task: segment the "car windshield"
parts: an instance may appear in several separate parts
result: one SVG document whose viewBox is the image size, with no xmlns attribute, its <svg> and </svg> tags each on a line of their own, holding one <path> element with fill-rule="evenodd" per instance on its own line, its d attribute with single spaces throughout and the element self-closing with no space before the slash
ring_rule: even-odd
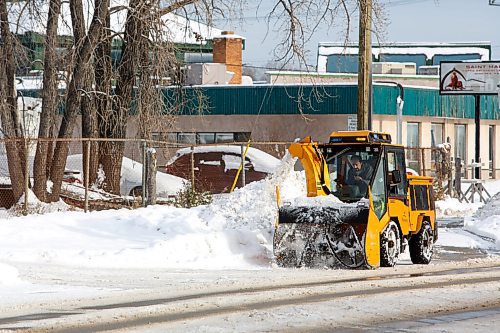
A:
<svg viewBox="0 0 500 333">
<path fill-rule="evenodd" d="M 330 189 L 331 193 L 344 202 L 354 202 L 367 197 L 368 187 L 371 183 L 378 158 L 380 154 L 380 148 L 375 146 L 331 147 L 323 147 L 323 153 L 327 162 L 330 179 Z"/>
</svg>

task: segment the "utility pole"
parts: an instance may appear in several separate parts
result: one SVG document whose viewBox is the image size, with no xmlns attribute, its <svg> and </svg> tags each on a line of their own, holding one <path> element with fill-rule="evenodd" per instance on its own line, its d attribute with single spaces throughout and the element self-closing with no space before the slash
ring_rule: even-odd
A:
<svg viewBox="0 0 500 333">
<path fill-rule="evenodd" d="M 358 70 L 358 89 L 357 112 L 357 126 L 358 130 L 365 130 L 370 129 L 369 118 L 371 99 L 370 89 L 372 56 L 371 43 L 371 18 L 372 0 L 359 0 L 359 42 L 358 53 L 359 57 Z"/>
</svg>

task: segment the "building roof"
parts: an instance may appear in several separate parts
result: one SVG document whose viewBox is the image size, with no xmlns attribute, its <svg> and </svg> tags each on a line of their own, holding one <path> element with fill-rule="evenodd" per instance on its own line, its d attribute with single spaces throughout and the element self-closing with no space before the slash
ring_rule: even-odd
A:
<svg viewBox="0 0 500 333">
<path fill-rule="evenodd" d="M 431 43 L 427 42 L 415 43 L 388 43 L 372 45 L 372 53 L 377 59 L 381 54 L 404 55 L 417 55 L 421 54 L 425 55 L 427 59 L 431 59 L 437 55 L 475 54 L 479 55 L 482 61 L 491 60 L 491 42 L 485 41 L 480 42 L 467 42 L 445 43 Z M 337 43 L 321 42 L 318 46 L 318 72 L 326 72 L 327 60 L 328 56 L 333 55 L 358 55 L 358 44 L 350 43 L 346 44 L 342 43 Z"/>
<path fill-rule="evenodd" d="M 162 20 L 164 28 L 163 34 L 163 38 L 174 43 L 187 44 L 204 44 L 213 37 L 221 35 L 222 30 L 207 25 L 200 22 L 170 13 L 163 16 Z M 8 2 L 9 19 L 11 31 L 18 34 L 23 34 L 31 31 L 43 35 L 45 34 L 46 30 L 45 24 L 48 13 L 48 0 L 42 0 L 36 3 L 36 8 L 26 1 Z M 123 32 L 125 26 L 128 4 L 128 0 L 111 0 L 111 7 L 120 6 L 124 8 L 112 13 L 110 19 L 110 24 L 112 32 Z M 68 3 L 64 2 L 61 8 L 61 14 L 58 25 L 58 35 L 63 36 L 73 36 L 70 11 Z M 84 1 L 84 12 L 87 28 L 90 23 L 88 19 L 93 14 L 93 8 L 89 7 L 94 3 Z"/>
</svg>

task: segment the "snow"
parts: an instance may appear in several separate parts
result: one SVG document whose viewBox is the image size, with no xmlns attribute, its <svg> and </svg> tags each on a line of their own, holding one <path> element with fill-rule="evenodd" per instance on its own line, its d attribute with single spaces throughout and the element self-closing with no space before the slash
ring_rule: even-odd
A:
<svg viewBox="0 0 500 333">
<path fill-rule="evenodd" d="M 325 198 L 304 199 L 306 191 L 304 172 L 293 171 L 294 160 L 288 154 L 281 162 L 273 174 L 263 180 L 251 183 L 229 194 L 217 195 L 211 204 L 188 209 L 157 205 L 133 210 L 115 210 L 91 212 L 71 211 L 54 212 L 42 215 L 31 215 L 0 220 L 0 273 L 0 285 L 18 283 L 17 272 L 8 263 L 30 263 L 60 265 L 64 267 L 161 269 L 236 270 L 253 270 L 272 269 L 272 244 L 273 230 L 277 217 L 277 187 L 280 194 L 280 203 L 310 201 L 317 205 L 328 205 Z M 440 216 L 466 216 L 464 229 L 441 227 L 438 245 L 485 249 L 489 251 L 500 251 L 500 193 L 480 209 L 478 204 L 461 204 L 452 199 L 437 202 Z M 500 191 L 500 181 L 488 184 L 491 194 Z M 30 193 L 30 204 L 40 205 Z M 476 209 L 476 216 L 471 216 Z"/>
<path fill-rule="evenodd" d="M 395 43 L 382 47 L 376 47 L 372 48 L 373 55 L 378 58 L 381 53 L 386 54 L 411 54 L 409 55 L 424 54 L 428 59 L 432 59 L 436 55 L 465 54 L 479 54 L 482 60 L 490 60 L 490 51 L 483 47 L 474 47 L 472 44 L 481 45 L 481 42 L 472 43 L 461 43 L 465 46 L 459 46 L 458 43 L 417 43 L 412 45 L 412 43 L 404 43 L 405 47 L 401 46 L 402 44 Z M 318 49 L 318 60 L 317 71 L 321 73 L 326 72 L 327 62 L 328 55 L 340 54 L 351 55 L 358 55 L 358 47 L 346 46 L 342 44 L 328 43 L 320 43 Z M 488 42 L 483 42 L 483 46 L 490 43 Z M 424 44 L 427 46 L 419 46 Z"/>
<path fill-rule="evenodd" d="M 456 198 L 446 197 L 444 200 L 436 201 L 436 213 L 438 217 L 448 217 L 469 216 L 474 214 L 482 205 L 480 202 L 471 203 L 467 204 L 466 203 L 462 203 Z"/>
<path fill-rule="evenodd" d="M 206 44 L 207 40 L 221 35 L 222 30 L 208 26 L 195 20 L 192 20 L 172 13 L 168 13 L 162 17 L 163 29 L 163 38 L 173 43 Z M 17 2 L 8 2 L 8 7 L 10 27 L 11 31 L 21 34 L 31 31 L 44 35 L 46 31 L 45 25 L 48 9 L 48 1 L 43 1 L 37 4 L 36 9 L 29 5 L 25 7 L 26 1 L 21 1 Z M 129 1 L 125 0 L 111 0 L 111 7 L 125 6 L 121 9 L 116 11 L 110 15 L 110 26 L 112 31 L 116 33 L 124 31 L 128 5 Z M 58 24 L 58 35 L 67 36 L 72 36 L 71 19 L 69 6 L 62 5 L 61 8 L 61 14 Z M 89 18 L 93 13 L 93 6 L 87 2 L 83 2 L 87 30 L 90 24 Z"/>
<path fill-rule="evenodd" d="M 239 155 L 236 157 L 229 155 L 223 155 L 223 159 L 227 163 L 225 171 L 229 169 L 238 169 L 241 163 L 241 147 L 232 145 L 214 145 L 210 146 L 200 146 L 194 147 L 194 153 L 205 153 L 218 152 L 229 153 Z M 271 155 L 253 147 L 249 147 L 246 156 L 250 160 L 254 167 L 254 170 L 267 173 L 273 173 L 280 163 L 278 159 Z M 166 163 L 168 165 L 172 164 L 181 156 L 191 153 L 191 148 L 182 148 L 177 151 L 175 156 Z M 206 160 L 203 164 L 207 164 Z"/>
<path fill-rule="evenodd" d="M 485 237 L 494 241 L 497 249 L 500 250 L 500 192 L 491 198 L 491 200 L 478 210 L 474 216 L 465 218 L 464 229 L 479 236 Z"/>
<path fill-rule="evenodd" d="M 18 275 L 18 271 L 15 267 L 6 264 L 0 263 L 0 291 L 3 286 L 6 286 L 18 284 L 22 282 L 19 278 Z"/>
<path fill-rule="evenodd" d="M 129 195 L 131 190 L 136 187 L 142 187 L 142 163 L 137 162 L 127 157 L 123 157 L 122 161 L 120 189 L 122 195 Z M 156 179 L 156 183 L 157 195 L 167 197 L 172 196 L 179 192 L 185 185 L 186 181 L 182 178 L 162 172 L 157 172 Z M 83 167 L 82 154 L 74 154 L 67 157 L 66 169 L 82 171 Z M 101 171 L 98 179 L 101 184 L 105 180 L 105 176 L 103 171 Z M 72 188 L 77 189 L 74 185 Z"/>
</svg>

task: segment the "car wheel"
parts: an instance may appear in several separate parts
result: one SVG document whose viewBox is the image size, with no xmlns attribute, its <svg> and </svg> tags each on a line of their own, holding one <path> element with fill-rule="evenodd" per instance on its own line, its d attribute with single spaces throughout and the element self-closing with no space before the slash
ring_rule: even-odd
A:
<svg viewBox="0 0 500 333">
<path fill-rule="evenodd" d="M 135 187 L 131 190 L 129 195 L 131 196 L 138 197 L 142 197 L 142 195 L 143 191 L 141 186 L 137 186 Z"/>
</svg>

